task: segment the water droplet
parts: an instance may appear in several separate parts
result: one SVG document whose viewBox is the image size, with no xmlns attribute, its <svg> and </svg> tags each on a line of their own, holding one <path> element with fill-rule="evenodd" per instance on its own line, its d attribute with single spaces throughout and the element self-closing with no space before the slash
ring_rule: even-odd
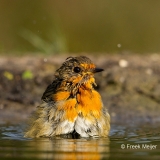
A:
<svg viewBox="0 0 160 160">
<path fill-rule="evenodd" d="M 46 58 L 44 58 L 44 62 L 47 62 L 49 60 Z"/>
<path fill-rule="evenodd" d="M 128 67 L 128 61 L 123 59 L 122 58 L 119 62 L 119 66 L 123 68 Z"/>
<path fill-rule="evenodd" d="M 121 48 L 121 44 L 117 44 L 117 47 L 120 48 Z"/>
</svg>

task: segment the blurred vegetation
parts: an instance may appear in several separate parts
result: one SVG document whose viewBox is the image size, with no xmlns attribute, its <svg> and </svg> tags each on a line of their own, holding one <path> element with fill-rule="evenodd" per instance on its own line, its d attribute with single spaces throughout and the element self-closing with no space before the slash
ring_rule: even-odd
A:
<svg viewBox="0 0 160 160">
<path fill-rule="evenodd" d="M 13 80 L 14 77 L 12 73 L 7 71 L 4 71 L 3 75 L 5 75 L 3 76 L 9 80 Z"/>
<path fill-rule="evenodd" d="M 33 79 L 33 77 L 34 77 L 32 72 L 29 70 L 25 70 L 22 74 L 22 79 L 26 80 L 27 79 Z"/>
<path fill-rule="evenodd" d="M 127 51 L 143 53 L 154 52 L 160 52 L 160 47 L 159 43 L 160 41 L 160 0 L 136 0 L 132 1 L 126 0 L 102 0 L 98 1 L 96 0 L 83 0 L 79 1 L 67 0 L 66 1 L 50 0 L 0 0 L 0 53 L 12 53 L 18 52 L 22 53 L 27 52 L 56 53 L 73 52 L 116 52 Z"/>
</svg>

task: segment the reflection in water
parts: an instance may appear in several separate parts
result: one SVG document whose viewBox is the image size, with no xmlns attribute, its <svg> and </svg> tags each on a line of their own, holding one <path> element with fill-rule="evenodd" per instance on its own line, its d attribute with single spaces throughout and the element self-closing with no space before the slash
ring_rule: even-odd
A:
<svg viewBox="0 0 160 160">
<path fill-rule="evenodd" d="M 54 139 L 39 139 L 32 141 L 27 141 L 27 144 L 32 151 L 34 147 L 35 152 L 39 152 L 42 154 L 35 154 L 36 156 L 36 158 L 42 158 L 47 159 L 45 158 L 53 159 L 72 160 L 80 159 L 85 160 L 99 160 L 105 157 L 106 158 L 108 157 L 109 149 L 109 141 L 107 138 L 103 139 L 67 139 L 58 138 Z M 106 154 L 101 154 L 104 153 Z"/>
<path fill-rule="evenodd" d="M 90 138 L 72 139 L 62 138 L 58 137 L 49 139 L 50 138 L 28 139 L 23 137 L 23 126 L 17 126 L 1 126 L 0 129 L 0 157 L 10 157 L 18 159 L 28 158 L 28 157 L 32 159 L 41 159 L 70 160 L 74 160 L 78 159 L 85 160 L 97 160 L 104 159 L 102 158 L 108 159 L 109 155 L 109 138 L 94 138 L 96 139 Z"/>
<path fill-rule="evenodd" d="M 89 139 L 83 139 L 85 138 L 77 139 L 73 139 L 61 138 L 59 137 L 50 139 L 46 138 L 32 139 L 27 139 L 23 137 L 23 125 L 19 126 L 17 125 L 13 126 L 0 126 L 0 158 L 10 158 L 18 160 L 27 158 L 28 159 L 41 159 L 64 160 L 75 160 L 79 159 L 84 160 L 90 160 L 113 159 L 142 159 L 140 160 L 146 159 L 146 154 L 148 159 L 153 159 L 153 157 L 158 157 L 160 160 L 160 129 L 159 124 L 151 125 L 152 124 L 134 125 L 124 125 L 111 124 L 111 130 L 109 138 Z M 142 146 L 142 144 L 147 145 L 155 145 L 158 146 L 154 149 L 141 148 L 133 149 L 121 148 L 121 145 L 127 146 L 127 144 L 132 145 L 138 145 Z"/>
</svg>

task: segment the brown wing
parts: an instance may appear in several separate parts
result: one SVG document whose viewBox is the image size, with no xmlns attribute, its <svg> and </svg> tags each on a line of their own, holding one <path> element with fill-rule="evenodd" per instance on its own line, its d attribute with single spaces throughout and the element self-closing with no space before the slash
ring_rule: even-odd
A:
<svg viewBox="0 0 160 160">
<path fill-rule="evenodd" d="M 43 94 L 41 99 L 47 102 L 49 101 L 53 101 L 52 96 L 55 92 L 56 94 L 57 87 L 58 89 L 61 83 L 61 80 L 55 79 L 57 80 L 55 80 L 48 86 Z"/>
</svg>

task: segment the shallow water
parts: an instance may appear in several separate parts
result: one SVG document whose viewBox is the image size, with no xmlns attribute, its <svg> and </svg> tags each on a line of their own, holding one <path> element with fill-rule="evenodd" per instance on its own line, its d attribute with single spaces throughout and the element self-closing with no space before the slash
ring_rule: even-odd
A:
<svg viewBox="0 0 160 160">
<path fill-rule="evenodd" d="M 92 138 L 87 139 L 83 138 L 79 139 L 70 139 L 56 138 L 50 139 L 46 138 L 34 139 L 28 139 L 23 137 L 23 131 L 25 127 L 24 125 L 0 125 L 0 155 L 1 159 L 40 159 L 71 160 L 77 159 L 88 160 L 113 159 L 160 159 L 160 124 L 159 126 L 151 124 L 135 125 L 113 124 L 111 126 L 110 136 L 108 138 L 90 139 Z"/>
</svg>

